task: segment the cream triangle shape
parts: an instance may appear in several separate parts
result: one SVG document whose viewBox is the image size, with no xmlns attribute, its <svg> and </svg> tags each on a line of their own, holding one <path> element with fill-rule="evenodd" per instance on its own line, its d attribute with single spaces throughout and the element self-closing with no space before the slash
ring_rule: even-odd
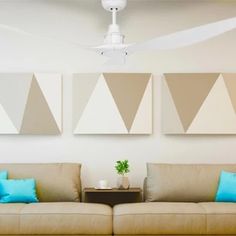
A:
<svg viewBox="0 0 236 236">
<path fill-rule="evenodd" d="M 231 134 L 236 133 L 236 116 L 226 87 L 224 81 L 223 77 L 220 75 L 201 107 L 199 111 L 195 117 L 192 123 L 186 133 L 193 134 Z"/>
<path fill-rule="evenodd" d="M 76 134 L 123 134 L 128 133 L 122 118 L 114 100 L 110 91 L 103 77 L 100 77 L 92 94 L 87 104 L 74 132 Z"/>
<path fill-rule="evenodd" d="M 4 109 L 2 105 L 0 103 L 0 133 L 3 134 L 17 134 L 19 133 L 17 129 L 13 124 L 11 120 Z"/>
<path fill-rule="evenodd" d="M 145 90 L 143 97 L 141 101 L 134 120 L 130 130 L 130 134 L 151 134 L 152 132 L 152 76 L 151 76 Z"/>
<path fill-rule="evenodd" d="M 60 131 L 62 131 L 62 83 L 61 74 L 53 73 L 35 73 L 34 75 L 43 94 L 50 110 L 55 120 Z"/>
<path fill-rule="evenodd" d="M 161 106 L 162 112 L 162 122 L 161 120 L 162 126 L 162 132 L 165 134 L 184 134 L 185 132 L 179 116 L 174 102 L 165 78 L 163 78 L 162 83 L 162 102 L 161 100 L 162 108 Z"/>
<path fill-rule="evenodd" d="M 102 76 L 101 74 L 97 74 L 94 73 L 90 74 L 74 74 L 73 79 L 73 126 L 73 130 L 77 125 L 86 106 L 95 87 L 100 76 Z"/>
</svg>

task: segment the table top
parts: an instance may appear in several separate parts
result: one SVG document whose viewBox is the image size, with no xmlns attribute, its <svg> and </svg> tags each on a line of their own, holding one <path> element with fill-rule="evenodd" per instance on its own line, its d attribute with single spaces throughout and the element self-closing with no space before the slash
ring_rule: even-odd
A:
<svg viewBox="0 0 236 236">
<path fill-rule="evenodd" d="M 138 193 L 142 192 L 141 188 L 135 188 L 123 189 L 125 190 L 116 188 L 108 189 L 96 189 L 92 187 L 89 188 L 84 188 L 83 192 L 84 191 L 86 193 L 96 193 L 101 192 L 105 193 L 103 192 L 116 193 Z"/>
</svg>

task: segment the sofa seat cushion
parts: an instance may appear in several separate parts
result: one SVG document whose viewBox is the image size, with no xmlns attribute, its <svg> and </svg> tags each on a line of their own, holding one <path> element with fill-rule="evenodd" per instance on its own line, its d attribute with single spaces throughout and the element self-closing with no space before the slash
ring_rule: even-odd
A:
<svg viewBox="0 0 236 236">
<path fill-rule="evenodd" d="M 19 234 L 20 217 L 19 216 L 21 212 L 21 211 L 25 206 L 25 204 L 0 204 L 0 234 Z"/>
<path fill-rule="evenodd" d="M 115 206 L 113 212 L 113 228 L 114 234 L 202 234 L 205 232 L 206 224 L 205 210 L 202 207 L 195 203 L 177 203 L 155 202 L 151 202 L 149 203 L 142 203 L 124 204 Z"/>
<path fill-rule="evenodd" d="M 200 206 L 205 209 L 207 220 L 206 218 L 207 224 L 206 233 L 209 234 L 236 234 L 236 203 L 220 203 L 213 202 L 209 203 L 199 203 Z"/>
<path fill-rule="evenodd" d="M 72 203 L 66 202 L 64 203 L 44 203 L 22 204 L 8 204 L 0 205 L 0 234 L 50 234 L 112 234 L 112 210 L 109 206 L 101 204 L 77 203 Z"/>
</svg>

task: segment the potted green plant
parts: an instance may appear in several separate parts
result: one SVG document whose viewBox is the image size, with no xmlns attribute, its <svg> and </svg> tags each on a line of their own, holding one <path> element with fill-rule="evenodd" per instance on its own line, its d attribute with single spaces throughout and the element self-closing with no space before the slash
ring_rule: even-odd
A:
<svg viewBox="0 0 236 236">
<path fill-rule="evenodd" d="M 129 187 L 130 186 L 128 177 L 125 175 L 130 172 L 129 168 L 129 164 L 128 160 L 124 160 L 122 161 L 120 160 L 116 162 L 115 168 L 118 174 L 119 175 L 120 175 L 117 182 L 117 187 L 120 189 L 128 189 Z"/>
</svg>

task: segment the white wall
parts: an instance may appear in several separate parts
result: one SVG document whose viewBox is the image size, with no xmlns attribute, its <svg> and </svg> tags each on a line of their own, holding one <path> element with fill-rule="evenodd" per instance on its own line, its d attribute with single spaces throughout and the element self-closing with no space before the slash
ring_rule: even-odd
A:
<svg viewBox="0 0 236 236">
<path fill-rule="evenodd" d="M 104 58 L 93 53 L 75 47 L 24 36 L 18 34 L 0 30 L 0 72 L 63 72 L 64 82 L 64 133 L 60 136 L 12 136 L 4 135 L 0 136 L 0 162 L 79 162 L 83 164 L 83 183 L 87 186 L 96 184 L 99 179 L 108 178 L 113 186 L 116 180 L 116 174 L 113 167 L 116 160 L 127 158 L 131 164 L 130 178 L 133 185 L 141 185 L 146 172 L 145 167 L 145 162 L 196 163 L 223 163 L 236 162 L 236 135 L 222 135 L 214 136 L 208 135 L 185 136 L 179 135 L 171 136 L 162 135 L 160 131 L 160 113 L 160 75 L 165 72 L 236 72 L 236 30 L 203 43 L 182 49 L 163 52 L 147 52 L 131 56 L 125 68 L 109 68 L 113 71 L 150 72 L 155 74 L 154 87 L 154 133 L 150 136 L 102 135 L 72 136 L 71 82 L 72 73 L 108 71 L 103 66 Z M 98 0 L 4 0 L 0 0 L 0 24 L 8 24 L 39 35 L 45 35 L 60 39 L 75 41 L 85 44 L 100 44 L 110 22 L 110 15 L 102 9 Z M 119 14 L 119 21 L 128 42 L 141 41 L 156 36 L 234 16 L 236 15 L 236 1 L 213 1 L 209 0 L 187 1 L 130 0 L 128 7 L 125 11 Z"/>
</svg>

